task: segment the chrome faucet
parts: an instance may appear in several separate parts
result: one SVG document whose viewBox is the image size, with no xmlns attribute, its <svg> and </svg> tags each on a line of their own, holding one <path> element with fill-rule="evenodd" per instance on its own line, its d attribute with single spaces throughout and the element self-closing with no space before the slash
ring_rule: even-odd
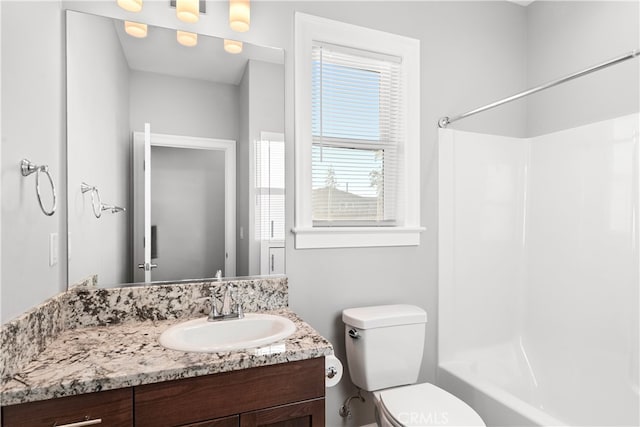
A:
<svg viewBox="0 0 640 427">
<path fill-rule="evenodd" d="M 237 297 L 237 292 L 232 284 L 227 284 L 224 294 L 222 304 L 221 312 L 218 311 L 216 298 L 215 297 L 215 287 L 209 287 L 211 304 L 212 308 L 208 317 L 208 321 L 219 321 L 235 319 L 242 319 L 244 316 L 243 309 L 241 303 Z M 234 298 L 236 301 L 236 307 L 235 312 L 232 308 L 232 302 Z"/>
</svg>

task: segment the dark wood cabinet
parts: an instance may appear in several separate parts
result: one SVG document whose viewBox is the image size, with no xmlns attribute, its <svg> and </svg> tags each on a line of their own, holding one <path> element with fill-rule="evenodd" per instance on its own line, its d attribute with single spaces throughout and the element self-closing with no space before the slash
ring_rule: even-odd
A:
<svg viewBox="0 0 640 427">
<path fill-rule="evenodd" d="M 134 422 L 133 411 L 133 390 L 129 388 L 85 394 L 3 407 L 2 412 L 2 427 L 49 427 L 53 426 L 62 427 L 66 425 L 87 426 L 132 427 Z"/>
<path fill-rule="evenodd" d="M 87 421 L 87 426 L 91 425 L 115 427 L 147 427 L 254 427 L 323 427 L 325 407 L 324 358 L 311 359 L 197 377 L 169 381 L 121 389 L 2 407 L 2 427 L 50 427 Z M 101 423 L 90 421 L 100 419 Z"/>
<path fill-rule="evenodd" d="M 240 427 L 313 427 L 325 425 L 325 405 L 324 398 L 317 399 L 280 406 L 241 414 L 240 421 Z"/>
<path fill-rule="evenodd" d="M 179 427 L 238 427 L 240 418 L 237 414 L 234 416 L 222 418 L 206 421 L 188 424 Z"/>
</svg>

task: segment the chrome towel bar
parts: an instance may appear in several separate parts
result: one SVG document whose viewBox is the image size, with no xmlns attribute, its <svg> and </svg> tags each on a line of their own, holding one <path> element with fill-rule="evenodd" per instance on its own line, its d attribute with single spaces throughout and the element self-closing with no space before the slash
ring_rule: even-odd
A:
<svg viewBox="0 0 640 427">
<path fill-rule="evenodd" d="M 127 210 L 125 208 L 114 205 L 105 204 L 101 201 L 99 193 L 97 186 L 92 186 L 84 182 L 81 185 L 81 190 L 83 194 L 89 192 L 91 193 L 92 209 L 94 214 L 96 218 L 100 218 L 103 211 L 109 211 L 112 213 L 124 212 Z"/>
<path fill-rule="evenodd" d="M 47 165 L 37 165 L 26 158 L 21 161 L 21 172 L 24 177 L 28 176 L 34 173 L 36 174 L 36 178 L 35 183 L 37 199 L 43 213 L 47 216 L 51 216 L 55 213 L 57 205 L 56 190 L 54 182 Z M 52 207 L 48 210 L 44 207 L 41 196 L 39 180 L 40 176 L 40 171 L 47 175 L 51 187 L 53 199 Z"/>
</svg>

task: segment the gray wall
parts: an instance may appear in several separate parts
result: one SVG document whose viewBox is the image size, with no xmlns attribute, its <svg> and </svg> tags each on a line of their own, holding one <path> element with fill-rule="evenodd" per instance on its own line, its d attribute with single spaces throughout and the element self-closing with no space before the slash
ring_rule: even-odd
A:
<svg viewBox="0 0 640 427">
<path fill-rule="evenodd" d="M 218 269 L 224 271 L 225 255 L 225 156 L 223 151 L 164 147 L 151 147 L 151 223 L 157 227 L 158 258 L 153 260 L 159 267 L 152 271 L 152 280 L 176 280 L 192 278 L 214 277 Z"/>
<path fill-rule="evenodd" d="M 345 362 L 340 312 L 346 307 L 393 302 L 410 302 L 424 306 L 429 316 L 422 380 L 434 380 L 437 349 L 437 147 L 437 120 L 440 116 L 467 110 L 522 90 L 535 80 L 533 65 L 528 64 L 527 53 L 536 26 L 541 32 L 544 28 L 527 19 L 527 10 L 535 10 L 538 1 L 528 8 L 505 2 L 300 2 L 252 2 L 252 30 L 242 37 L 245 41 L 285 48 L 285 119 L 287 175 L 287 230 L 293 226 L 294 117 L 293 86 L 293 18 L 295 10 L 421 39 L 421 91 L 422 119 L 421 223 L 428 229 L 422 234 L 422 245 L 415 247 L 353 249 L 294 250 L 292 234 L 287 235 L 287 272 L 290 279 L 290 306 L 322 334 L 334 343 L 338 356 Z M 14 306 L 17 313 L 59 290 L 56 275 L 44 276 L 45 282 L 23 281 L 17 271 L 7 275 L 7 241 L 13 244 L 20 239 L 15 235 L 4 236 L 8 226 L 16 224 L 5 220 L 5 181 L 19 157 L 6 164 L 3 139 L 3 176 L 2 251 L 3 276 L 11 279 L 8 291 L 3 285 L 3 306 Z M 527 125 L 527 104 L 520 102 L 459 122 L 455 128 L 517 136 L 547 131 Z M 618 26 L 628 27 L 628 20 L 608 22 L 610 14 L 602 12 L 597 25 L 589 24 L 581 28 L 579 17 L 565 14 L 556 27 L 569 35 L 575 30 L 589 41 L 576 41 L 560 56 L 549 56 L 545 61 L 554 76 L 563 74 L 565 64 L 573 65 L 566 52 L 589 51 L 592 30 L 603 37 Z M 226 2 L 209 2 L 210 11 L 193 27 L 195 31 L 231 38 L 238 37 L 228 29 Z M 55 37 L 55 26 L 37 44 L 34 52 L 43 52 L 45 56 L 31 56 L 29 61 L 46 61 L 47 76 L 60 67 L 60 61 L 50 52 L 60 52 L 61 41 Z M 59 109 L 62 81 L 59 75 L 36 92 L 38 100 L 50 103 L 42 118 L 62 120 Z M 343 424 L 336 412 L 344 398 L 354 392 L 347 375 L 339 386 L 328 391 L 327 410 L 327 425 L 336 426 Z M 172 27 L 176 25 L 174 16 L 166 13 L 164 2 L 146 2 L 140 17 L 147 22 Z M 126 16 L 109 2 L 69 2 L 70 8 L 119 17 Z M 63 149 L 59 136 L 64 123 L 55 121 L 42 136 L 54 137 L 52 156 L 59 156 Z M 354 418 L 347 423 L 354 425 L 373 419 L 369 408 L 354 402 Z M 3 136 L 5 137 L 6 106 L 19 102 L 20 94 L 16 90 L 8 99 L 3 91 Z M 5 86 L 5 2 L 2 3 L 3 90 Z M 30 105 L 16 119 L 27 123 L 33 115 Z M 620 49 L 605 50 L 594 60 L 616 55 Z M 38 209 L 25 203 L 16 216 L 24 217 L 27 209 Z M 616 4 L 597 2 L 602 8 L 617 8 Z M 17 176 L 9 188 L 19 188 Z M 532 28 L 528 42 L 527 29 L 529 21 Z M 44 225 L 45 217 L 34 215 Z M 26 286 L 37 282 L 32 291 Z M 21 75 L 10 81 L 23 81 Z M 49 24 L 44 23 L 37 28 L 48 28 Z M 29 238 L 37 239 L 37 235 L 28 233 Z M 627 87 L 633 88 L 633 77 Z M 5 303 L 5 292 L 11 299 Z"/>
<path fill-rule="evenodd" d="M 262 131 L 284 133 L 284 65 L 268 63 L 261 61 L 251 60 L 246 67 L 250 70 L 249 77 L 250 81 L 249 90 L 249 129 L 248 133 L 250 170 L 248 176 L 251 189 L 255 188 L 255 146 L 254 142 L 260 140 Z M 260 241 L 256 238 L 255 199 L 255 192 L 251 191 L 249 205 L 249 237 L 249 274 L 254 275 L 260 274 L 260 268 L 261 246 Z"/>
<path fill-rule="evenodd" d="M 130 78 L 130 125 L 132 131 L 144 131 L 144 123 L 151 122 L 151 133 L 158 133 L 234 140 L 238 140 L 238 116 L 239 106 L 237 86 L 217 83 L 201 80 L 182 78 L 140 71 L 132 71 Z"/>
<path fill-rule="evenodd" d="M 236 218 L 237 222 L 236 245 L 237 255 L 236 260 L 236 272 L 238 276 L 244 276 L 249 275 L 249 259 L 250 241 L 249 237 L 250 217 L 250 181 L 249 177 L 250 169 L 250 143 L 249 139 L 250 103 L 250 68 L 246 66 L 242 78 L 238 87 L 239 93 L 239 102 L 240 122 L 238 143 L 236 147 L 237 151 L 237 168 L 236 172 L 237 194 L 237 205 Z M 240 231 L 242 227 L 242 239 Z"/>
<path fill-rule="evenodd" d="M 295 10 L 421 39 L 421 92 L 416 94 L 422 100 L 422 225 L 427 228 L 418 247 L 323 250 L 295 250 L 291 233 L 287 237 L 287 270 L 290 280 L 290 306 L 322 334 L 333 342 L 338 356 L 345 361 L 340 313 L 342 309 L 361 305 L 398 302 L 418 303 L 430 313 L 421 380 L 433 380 L 435 375 L 437 332 L 437 133 L 436 122 L 441 115 L 466 109 L 521 89 L 525 84 L 526 9 L 504 2 L 370 2 L 364 10 L 361 2 L 256 2 L 252 4 L 253 24 L 246 41 L 285 48 L 285 120 L 287 176 L 287 230 L 293 226 L 294 114 L 293 89 L 293 18 Z M 518 135 L 526 133 L 524 107 L 511 106 L 488 114 L 481 120 L 464 124 L 482 131 Z M 213 2 L 210 11 L 193 29 L 208 35 L 214 30 L 222 37 L 238 37 L 226 29 L 226 2 Z M 337 410 L 344 398 L 354 392 L 347 375 L 339 386 L 328 391 L 327 410 L 327 425 L 341 425 Z M 151 23 L 172 27 L 176 18 L 166 13 L 166 4 L 147 2 L 140 18 Z M 119 17 L 125 16 L 110 2 L 69 2 L 70 8 Z M 354 418 L 348 422 L 352 425 L 373 419 L 369 402 L 364 407 L 354 402 Z M 58 291 L 58 285 L 47 281 L 40 299 L 28 298 L 33 304 Z M 16 292 L 25 295 L 29 293 L 17 287 Z"/>
<path fill-rule="evenodd" d="M 640 3 L 636 1 L 596 1 L 564 2 L 536 1 L 527 7 L 528 53 L 527 84 L 533 86 L 575 72 L 631 51 L 640 48 Z M 579 79 L 528 97 L 528 118 L 527 135 L 534 136 L 638 112 L 640 93 L 640 61 L 634 59 Z"/>
<path fill-rule="evenodd" d="M 60 250 L 59 264 L 49 267 L 49 235 L 58 232 L 61 250 L 66 233 L 65 202 L 65 167 L 64 150 L 65 144 L 64 87 L 64 21 L 60 3 L 56 1 L 38 2 L 21 2 L 1 1 L 1 88 L 2 94 L 1 122 L 1 187 L 2 253 L 0 318 L 3 323 L 66 288 L 65 254 Z M 40 164 L 47 164 L 57 187 L 58 209 L 54 216 L 48 217 L 41 212 L 35 194 L 35 176 L 22 177 L 19 166 L 24 157 Z M 46 177 L 41 178 L 43 196 L 48 193 Z"/>
<path fill-rule="evenodd" d="M 363 14 L 362 3 L 301 3 L 280 5 L 283 10 L 276 16 L 285 21 L 278 25 L 271 19 L 271 24 L 282 31 L 287 53 L 293 51 L 291 19 L 295 10 L 421 39 L 421 92 L 414 95 L 421 97 L 421 225 L 426 227 L 420 246 L 414 247 L 308 250 L 294 250 L 292 234 L 287 237 L 287 272 L 290 282 L 290 306 L 333 343 L 338 357 L 346 363 L 341 312 L 344 308 L 386 303 L 412 303 L 423 307 L 428 313 L 425 349 L 420 380 L 435 381 L 437 346 L 437 267 L 437 121 L 440 116 L 474 107 L 496 97 L 504 96 L 522 89 L 525 84 L 526 9 L 504 2 L 369 2 Z M 460 124 L 460 126 L 485 132 L 519 136 L 525 133 L 525 107 L 516 104 Z M 293 74 L 292 55 L 287 55 L 286 81 L 287 189 L 293 189 Z M 327 392 L 327 425 L 338 426 L 344 422 L 336 413 L 344 399 L 355 392 L 346 375 L 339 386 Z M 353 403 L 354 418 L 344 423 L 351 425 L 373 421 L 373 414 L 369 399 L 367 404 Z M 287 197 L 287 230 L 293 226 L 293 197 Z"/>
<path fill-rule="evenodd" d="M 129 233 L 131 210 L 128 204 L 130 196 L 130 154 L 131 148 L 129 128 L 129 68 L 112 22 L 98 17 L 70 13 L 67 19 L 67 73 L 68 79 L 67 104 L 67 139 L 69 211 L 68 216 L 69 244 L 71 251 L 68 274 L 70 283 L 75 283 L 93 274 L 98 274 L 98 284 L 114 284 L 128 282 L 132 273 Z M 90 194 L 81 192 L 82 181 L 98 187 L 101 202 L 127 208 L 126 212 L 115 214 L 104 212 L 100 218 L 95 218 Z"/>
<path fill-rule="evenodd" d="M 260 139 L 262 131 L 284 133 L 284 125 L 284 67 L 279 64 L 268 63 L 263 61 L 250 60 L 247 64 L 239 86 L 240 96 L 240 137 L 238 145 L 238 160 L 237 179 L 238 187 L 237 212 L 238 230 L 243 227 L 243 239 L 237 232 L 237 275 L 260 275 L 260 241 L 256 239 L 255 214 L 255 195 L 252 190 L 255 186 L 255 147 L 254 142 Z"/>
</svg>

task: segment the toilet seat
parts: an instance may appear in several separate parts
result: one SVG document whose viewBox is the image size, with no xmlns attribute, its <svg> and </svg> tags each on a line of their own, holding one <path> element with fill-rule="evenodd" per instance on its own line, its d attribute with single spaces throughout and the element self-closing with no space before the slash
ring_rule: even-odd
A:
<svg viewBox="0 0 640 427">
<path fill-rule="evenodd" d="M 456 426 L 463 427 L 480 426 L 485 427 L 484 423 L 478 414 L 468 405 L 453 395 L 430 383 L 425 383 L 386 389 L 375 393 L 381 417 L 387 419 L 381 424 L 398 427 L 433 426 Z"/>
</svg>

